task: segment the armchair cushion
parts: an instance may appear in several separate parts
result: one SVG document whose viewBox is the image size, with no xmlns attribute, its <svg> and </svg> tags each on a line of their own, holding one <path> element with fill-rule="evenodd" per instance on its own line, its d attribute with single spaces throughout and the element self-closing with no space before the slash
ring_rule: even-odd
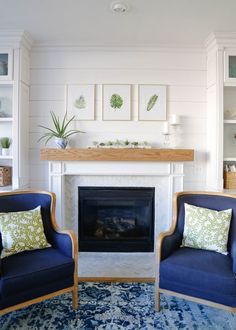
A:
<svg viewBox="0 0 236 330">
<path fill-rule="evenodd" d="M 4 301 L 9 305 L 18 303 L 15 299 L 23 294 L 28 295 L 26 299 L 32 299 L 43 294 L 56 291 L 56 290 L 68 287 L 73 286 L 74 259 L 67 257 L 54 248 L 47 248 L 49 249 L 36 250 L 25 252 L 10 256 L 7 258 L 2 259 L 2 271 L 0 281 L 1 295 Z M 13 298 L 14 302 L 10 302 Z"/>
<path fill-rule="evenodd" d="M 160 262 L 160 288 L 212 301 L 230 306 L 236 306 L 236 285 L 235 276 L 232 271 L 232 259 L 228 256 L 211 251 L 188 248 L 179 248 L 172 255 Z"/>
<path fill-rule="evenodd" d="M 47 241 L 45 236 L 44 231 L 43 223 L 40 210 L 40 206 L 32 210 L 15 212 L 0 213 L 0 230 L 2 237 L 2 243 L 3 249 L 1 254 L 1 258 L 2 258 L 24 251 L 36 249 L 45 248 L 50 246 Z"/>
<path fill-rule="evenodd" d="M 227 247 L 229 231 L 232 213 L 232 209 L 218 211 L 206 208 L 196 206 L 184 203 L 185 209 L 185 220 L 183 237 L 182 246 L 194 248 L 203 249 L 214 251 L 224 254 L 227 254 Z"/>
</svg>

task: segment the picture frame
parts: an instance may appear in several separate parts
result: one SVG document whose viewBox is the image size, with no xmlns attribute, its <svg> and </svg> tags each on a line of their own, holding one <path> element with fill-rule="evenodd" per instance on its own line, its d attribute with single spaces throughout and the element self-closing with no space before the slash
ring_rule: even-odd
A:
<svg viewBox="0 0 236 330">
<path fill-rule="evenodd" d="M 111 120 L 120 121 L 127 121 L 131 120 L 131 85 L 127 84 L 104 84 L 102 89 L 103 99 L 103 115 L 102 117 L 104 121 L 113 121 Z"/>
<path fill-rule="evenodd" d="M 142 84 L 144 85 L 139 85 L 139 97 L 138 95 L 139 103 L 139 113 L 138 117 L 140 121 L 162 121 L 166 120 L 166 86 L 160 85 L 148 85 Z"/>
<path fill-rule="evenodd" d="M 67 85 L 67 106 L 66 106 L 68 118 L 69 117 L 75 116 L 74 120 L 87 121 L 94 120 L 95 118 L 95 113 L 94 109 L 95 105 L 95 85 L 93 84 L 71 84 Z"/>
</svg>

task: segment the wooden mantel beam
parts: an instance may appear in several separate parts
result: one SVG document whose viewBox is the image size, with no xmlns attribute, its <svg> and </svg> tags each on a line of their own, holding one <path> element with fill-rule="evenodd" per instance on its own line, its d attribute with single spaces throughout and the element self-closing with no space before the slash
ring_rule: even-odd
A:
<svg viewBox="0 0 236 330">
<path fill-rule="evenodd" d="M 49 148 L 45 148 L 40 150 L 40 156 L 41 160 L 54 161 L 168 161 L 178 162 L 189 161 L 194 161 L 194 149 L 160 149 L 154 148 L 150 149 L 120 148 L 73 148 L 63 149 Z"/>
</svg>

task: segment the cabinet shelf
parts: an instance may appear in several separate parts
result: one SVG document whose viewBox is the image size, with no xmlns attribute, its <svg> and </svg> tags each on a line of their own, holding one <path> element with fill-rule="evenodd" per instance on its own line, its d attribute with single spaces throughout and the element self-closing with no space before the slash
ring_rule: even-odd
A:
<svg viewBox="0 0 236 330">
<path fill-rule="evenodd" d="M 10 86 L 14 85 L 14 81 L 12 80 L 2 80 L 4 81 L 0 81 L 0 83 L 1 87 L 3 85 L 4 86 L 5 85 L 9 86 L 10 84 Z"/>
<path fill-rule="evenodd" d="M 236 124 L 236 119 L 231 119 L 229 120 L 224 120 L 224 124 Z"/>
<path fill-rule="evenodd" d="M 8 192 L 9 190 L 9 192 L 13 190 L 13 189 L 12 185 L 7 185 L 9 186 L 4 186 L 0 187 L 0 192 Z"/>
<path fill-rule="evenodd" d="M 3 159 L 1 160 L 8 159 L 6 160 L 13 159 L 13 156 L 12 155 L 6 156 L 0 155 L 0 160 Z"/>
<path fill-rule="evenodd" d="M 236 157 L 226 157 L 222 160 L 227 161 L 235 161 L 236 163 Z"/>
<path fill-rule="evenodd" d="M 13 120 L 13 118 L 11 117 L 0 117 L 0 122 L 12 122 Z"/>
<path fill-rule="evenodd" d="M 231 194 L 235 195 L 236 193 L 236 189 L 224 189 L 223 192 L 227 194 Z"/>
<path fill-rule="evenodd" d="M 236 82 L 224 82 L 224 87 L 235 87 L 236 86 Z M 234 77 L 234 79 L 235 79 L 235 78 Z"/>
</svg>

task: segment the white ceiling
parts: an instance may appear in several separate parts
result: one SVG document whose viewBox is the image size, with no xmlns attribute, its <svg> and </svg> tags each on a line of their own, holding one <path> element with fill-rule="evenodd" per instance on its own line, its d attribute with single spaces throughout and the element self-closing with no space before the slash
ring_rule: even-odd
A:
<svg viewBox="0 0 236 330">
<path fill-rule="evenodd" d="M 211 32 L 236 32 L 236 0 L 122 0 L 130 5 L 130 11 L 124 14 L 116 14 L 110 11 L 110 6 L 113 0 L 0 0 L 0 29 L 16 29 L 28 31 L 37 42 L 53 42 L 68 44 L 74 44 L 84 46 L 156 46 L 160 45 L 201 46 Z"/>
</svg>

